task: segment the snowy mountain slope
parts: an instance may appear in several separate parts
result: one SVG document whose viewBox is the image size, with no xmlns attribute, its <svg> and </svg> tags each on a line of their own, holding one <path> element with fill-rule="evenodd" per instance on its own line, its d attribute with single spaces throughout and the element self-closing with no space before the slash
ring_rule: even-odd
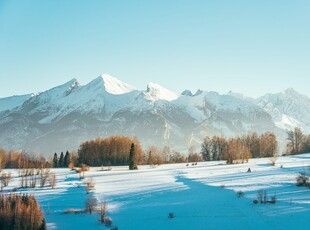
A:
<svg viewBox="0 0 310 230">
<path fill-rule="evenodd" d="M 99 78 L 103 78 L 102 79 L 104 86 L 106 92 L 117 95 L 131 92 L 135 90 L 136 90 L 136 88 L 115 78 L 110 75 L 106 74 L 104 74 L 99 77 Z"/>
<path fill-rule="evenodd" d="M 279 128 L 286 129 L 291 129 L 297 126 L 301 127 L 305 132 L 310 132 L 310 100 L 307 96 L 300 94 L 296 91 L 291 88 L 276 94 L 266 94 L 265 96 L 261 97 L 256 100 L 257 105 L 264 109 L 268 113 L 272 116 L 275 123 Z"/>
<path fill-rule="evenodd" d="M 7 110 L 12 110 L 12 109 L 21 105 L 27 100 L 31 97 L 31 94 L 26 94 L 28 95 L 13 96 L 4 98 L 0 98 L 0 113 Z"/>
<path fill-rule="evenodd" d="M 217 135 L 222 134 L 228 136 L 241 135 L 248 132 L 255 131 L 259 133 L 266 131 L 273 131 L 282 138 L 285 138 L 285 129 L 302 124 L 305 128 L 310 122 L 310 117 L 307 113 L 310 107 L 310 99 L 290 90 L 278 95 L 267 95 L 256 100 L 231 92 L 225 95 L 214 92 L 210 92 L 199 90 L 194 94 L 187 90 L 179 95 L 155 83 L 149 83 L 145 90 L 140 90 L 107 74 L 103 74 L 85 85 L 80 85 L 76 79 L 72 79 L 64 84 L 34 95 L 22 98 L 18 102 L 9 104 L 4 111 L 0 112 L 0 146 L 9 149 L 26 149 L 38 151 L 44 153 L 77 149 L 81 142 L 100 136 L 104 137 L 117 134 L 135 136 L 139 138 L 143 146 L 155 145 L 160 147 L 165 145 L 185 151 L 193 144 L 199 147 L 202 140 L 206 135 Z M 6 99 L 0 99 L 3 105 Z M 302 111 L 302 107 L 306 108 L 306 112 Z"/>
<path fill-rule="evenodd" d="M 178 94 L 171 91 L 163 87 L 156 83 L 155 83 L 152 82 L 147 85 L 147 89 L 145 93 L 145 96 L 148 100 L 152 101 L 161 100 L 172 101 L 177 99 L 178 98 Z"/>
</svg>

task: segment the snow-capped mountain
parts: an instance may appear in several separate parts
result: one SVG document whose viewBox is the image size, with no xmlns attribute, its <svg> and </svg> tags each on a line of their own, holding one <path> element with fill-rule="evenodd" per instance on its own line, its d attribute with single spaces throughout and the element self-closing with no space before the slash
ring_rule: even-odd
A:
<svg viewBox="0 0 310 230">
<path fill-rule="evenodd" d="M 144 90 L 140 90 L 107 74 L 104 74 L 85 85 L 80 85 L 75 78 L 64 84 L 40 93 L 12 97 L 0 99 L 0 146 L 9 149 L 27 149 L 48 154 L 57 151 L 76 150 L 81 142 L 98 137 L 104 137 L 112 135 L 128 135 L 138 137 L 143 145 L 168 146 L 181 150 L 186 150 L 191 145 L 200 145 L 203 138 L 207 135 L 223 134 L 229 136 L 240 135 L 252 131 L 260 132 L 271 131 L 283 136 L 285 129 L 298 125 L 307 130 L 310 123 L 310 99 L 290 89 L 282 93 L 273 95 L 269 94 L 256 100 L 231 92 L 225 95 L 221 95 L 216 92 L 210 92 L 199 90 L 194 94 L 187 89 L 181 94 L 170 91 L 156 83 L 149 83 Z"/>
<path fill-rule="evenodd" d="M 256 100 L 257 105 L 264 109 L 268 113 L 272 116 L 276 126 L 282 129 L 292 129 L 295 127 L 301 127 L 305 132 L 310 133 L 310 100 L 308 97 L 297 92 L 294 89 L 290 88 L 282 92 L 275 94 L 266 94 L 265 96 L 261 97 Z"/>
</svg>

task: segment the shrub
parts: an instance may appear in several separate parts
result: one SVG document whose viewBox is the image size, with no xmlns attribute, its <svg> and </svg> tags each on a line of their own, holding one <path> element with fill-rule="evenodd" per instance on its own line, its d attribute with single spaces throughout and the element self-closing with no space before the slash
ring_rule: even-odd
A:
<svg viewBox="0 0 310 230">
<path fill-rule="evenodd" d="M 244 197 L 244 192 L 242 191 L 238 191 L 237 194 L 238 199 L 239 198 Z"/>
<path fill-rule="evenodd" d="M 9 183 L 12 179 L 11 173 L 1 173 L 0 176 L 1 190 L 2 192 L 3 187 L 7 187 Z"/>
<path fill-rule="evenodd" d="M 94 197 L 87 197 L 86 201 L 85 202 L 85 211 L 90 213 L 91 214 L 94 209 L 95 211 L 95 209 L 97 202 L 96 198 Z"/>
<path fill-rule="evenodd" d="M 257 193 L 257 199 L 253 200 L 253 203 L 256 204 L 260 203 L 261 204 L 266 204 L 270 203 L 271 204 L 275 204 L 277 202 L 276 195 L 270 197 L 270 199 L 268 199 L 268 194 L 266 190 L 259 190 Z"/>
<path fill-rule="evenodd" d="M 94 190 L 95 186 L 95 184 L 93 178 L 90 178 L 86 180 L 85 183 L 86 193 L 89 194 L 90 190 Z"/>
<path fill-rule="evenodd" d="M 300 173 L 296 178 L 296 185 L 299 186 L 307 186 L 308 188 L 309 184 L 309 177 L 304 174 L 305 173 Z"/>
<path fill-rule="evenodd" d="M 99 219 L 100 223 L 105 223 L 106 221 L 107 204 L 107 203 L 104 199 L 103 201 L 100 202 L 99 207 L 98 213 L 99 215 Z"/>
<path fill-rule="evenodd" d="M 170 212 L 168 215 L 169 220 L 170 219 L 173 219 L 175 217 L 173 212 Z"/>
<path fill-rule="evenodd" d="M 271 204 L 275 204 L 277 201 L 277 199 L 275 195 L 273 196 L 271 196 L 270 204 L 271 202 Z"/>
<path fill-rule="evenodd" d="M 104 217 L 104 222 L 106 227 L 111 227 L 112 225 L 112 219 L 109 217 Z"/>
<path fill-rule="evenodd" d="M 40 180 L 40 186 L 41 188 L 44 187 L 47 181 L 50 176 L 50 169 L 48 168 L 42 168 L 39 170 Z"/>
<path fill-rule="evenodd" d="M 257 198 L 258 202 L 262 204 L 266 204 L 267 202 L 267 191 L 265 190 L 259 190 L 257 193 Z"/>
</svg>

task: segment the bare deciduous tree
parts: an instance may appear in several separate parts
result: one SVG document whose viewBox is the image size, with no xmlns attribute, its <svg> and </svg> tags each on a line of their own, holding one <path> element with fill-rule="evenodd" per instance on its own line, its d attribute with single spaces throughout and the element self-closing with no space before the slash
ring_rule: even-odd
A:
<svg viewBox="0 0 310 230">
<path fill-rule="evenodd" d="M 107 204 L 106 200 L 101 200 L 99 204 L 99 211 L 98 209 L 99 219 L 100 223 L 104 223 L 105 221 L 105 219 L 107 211 Z"/>
<path fill-rule="evenodd" d="M 97 202 L 96 198 L 92 196 L 91 197 L 87 197 L 85 203 L 85 211 L 90 213 L 91 214 L 94 209 L 95 211 L 95 209 Z"/>
<path fill-rule="evenodd" d="M 94 190 L 95 186 L 95 182 L 94 182 L 93 178 L 88 178 L 87 180 L 86 178 L 85 184 L 86 192 L 88 195 L 90 191 L 93 190 Z"/>
<path fill-rule="evenodd" d="M 51 173 L 50 175 L 49 182 L 50 187 L 54 188 L 56 185 L 56 174 L 55 173 Z"/>
<path fill-rule="evenodd" d="M 41 168 L 40 171 L 40 186 L 41 188 L 44 187 L 47 181 L 50 176 L 50 169 L 48 168 Z"/>
</svg>

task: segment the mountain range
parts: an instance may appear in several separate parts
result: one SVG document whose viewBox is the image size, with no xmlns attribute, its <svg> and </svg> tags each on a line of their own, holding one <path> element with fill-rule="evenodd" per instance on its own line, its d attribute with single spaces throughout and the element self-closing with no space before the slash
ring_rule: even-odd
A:
<svg viewBox="0 0 310 230">
<path fill-rule="evenodd" d="M 64 84 L 40 93 L 9 97 L 0 99 L 0 146 L 6 149 L 21 149 L 48 154 L 55 152 L 70 150 L 77 150 L 81 142 L 99 137 L 105 137 L 113 135 L 127 135 L 137 137 L 144 147 L 154 145 L 159 147 L 168 146 L 174 149 L 185 151 L 191 146 L 199 147 L 204 137 L 222 134 L 229 137 L 243 134 L 253 131 L 260 133 L 267 131 L 271 131 L 276 133 L 283 147 L 285 143 L 286 131 L 297 126 L 302 128 L 306 132 L 310 132 L 310 99 L 291 88 L 277 94 L 267 94 L 256 99 L 232 92 L 222 95 L 216 92 L 199 90 L 195 93 L 186 90 L 179 94 L 171 91 L 155 83 L 149 83 L 145 90 L 140 90 L 107 74 L 103 74 L 85 85 L 80 85 L 76 79 L 72 79 Z"/>
</svg>

